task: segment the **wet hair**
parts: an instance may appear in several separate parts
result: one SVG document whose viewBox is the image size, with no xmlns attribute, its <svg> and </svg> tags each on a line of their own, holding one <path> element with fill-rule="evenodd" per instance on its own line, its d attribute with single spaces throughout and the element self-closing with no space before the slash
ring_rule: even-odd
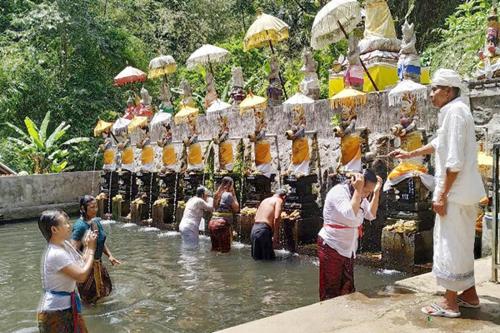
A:
<svg viewBox="0 0 500 333">
<path fill-rule="evenodd" d="M 374 184 L 376 184 L 378 180 L 377 181 L 377 177 L 373 170 L 366 168 L 368 169 L 364 169 L 362 173 L 366 184 L 366 182 L 376 183 Z"/>
<path fill-rule="evenodd" d="M 196 196 L 202 198 L 206 194 L 204 193 L 208 193 L 208 189 L 207 188 L 203 186 L 199 186 L 196 190 Z"/>
<path fill-rule="evenodd" d="M 223 177 L 221 182 L 221 186 L 230 186 L 234 184 L 234 182 L 232 178 L 228 176 L 224 176 L 226 177 Z"/>
<path fill-rule="evenodd" d="M 52 235 L 52 227 L 58 226 L 62 219 L 69 219 L 68 215 L 64 211 L 57 209 L 53 210 L 49 210 L 43 211 L 40 217 L 38 222 L 38 226 L 44 238 L 49 242 Z"/>
<path fill-rule="evenodd" d="M 281 188 L 275 191 L 275 195 L 280 196 L 282 198 L 286 197 L 288 193 L 287 189 L 283 188 Z"/>
<path fill-rule="evenodd" d="M 94 197 L 90 195 L 85 195 L 80 198 L 80 215 L 82 219 L 86 219 L 87 217 L 87 211 L 88 207 L 92 202 L 96 200 L 95 197 Z"/>
</svg>

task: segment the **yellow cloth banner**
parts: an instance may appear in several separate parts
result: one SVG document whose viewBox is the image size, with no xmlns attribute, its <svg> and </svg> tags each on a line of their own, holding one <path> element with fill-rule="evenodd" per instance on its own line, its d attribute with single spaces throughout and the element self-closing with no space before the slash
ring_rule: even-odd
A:
<svg viewBox="0 0 500 333">
<path fill-rule="evenodd" d="M 387 3 L 385 0 L 374 0 L 366 3 L 365 8 L 365 26 L 364 37 L 367 38 L 371 37 L 386 38 L 397 38 L 396 32 L 393 19 Z"/>
<path fill-rule="evenodd" d="M 361 138 L 356 134 L 352 135 L 348 135 L 344 136 L 341 140 L 341 165 L 345 165 L 353 160 L 357 160 L 361 158 Z"/>
<path fill-rule="evenodd" d="M 132 147 L 128 147 L 124 149 L 122 153 L 122 164 L 130 164 L 134 163 L 134 154 L 133 149 Z"/>
<path fill-rule="evenodd" d="M 233 162 L 233 147 L 230 141 L 225 141 L 219 144 L 219 162 L 221 166 L 223 169 L 226 165 L 234 163 Z"/>
<path fill-rule="evenodd" d="M 419 148 L 423 146 L 422 140 L 423 142 L 422 133 L 419 131 L 414 131 L 410 133 L 401 138 L 401 149 L 410 152 Z"/>
<path fill-rule="evenodd" d="M 144 147 L 143 146 L 141 153 L 141 162 L 144 166 L 145 165 L 153 163 L 154 159 L 155 156 L 153 147 L 149 145 Z"/>
<path fill-rule="evenodd" d="M 259 141 L 255 143 L 255 163 L 256 165 L 269 164 L 271 161 L 271 156 L 270 143 L 266 140 L 259 140 Z"/>
<path fill-rule="evenodd" d="M 108 149 L 104 151 L 103 158 L 103 163 L 106 165 L 113 164 L 115 159 L 115 154 L 114 150 L 110 149 Z"/>
<path fill-rule="evenodd" d="M 429 172 L 428 171 L 426 167 L 420 164 L 412 163 L 407 161 L 403 161 L 396 167 L 392 170 L 388 176 L 388 179 L 391 180 L 395 179 L 404 175 L 411 172 L 420 172 L 425 174 Z"/>
<path fill-rule="evenodd" d="M 168 166 L 176 164 L 177 160 L 175 149 L 173 144 L 170 144 L 163 147 L 162 156 L 162 162 L 163 164 Z"/>
<path fill-rule="evenodd" d="M 199 143 L 194 143 L 189 146 L 188 159 L 188 164 L 191 165 L 197 165 L 202 164 L 203 160 L 201 144 Z"/>
<path fill-rule="evenodd" d="M 292 147 L 292 164 L 296 165 L 308 160 L 309 160 L 309 145 L 307 137 L 302 137 L 304 138 L 300 138 L 293 140 Z"/>
</svg>

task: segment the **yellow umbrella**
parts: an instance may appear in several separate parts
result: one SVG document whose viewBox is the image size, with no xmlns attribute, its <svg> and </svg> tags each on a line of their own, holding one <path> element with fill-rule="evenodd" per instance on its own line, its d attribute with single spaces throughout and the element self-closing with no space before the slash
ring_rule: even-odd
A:
<svg viewBox="0 0 500 333">
<path fill-rule="evenodd" d="M 96 137 L 100 135 L 104 132 L 112 128 L 113 123 L 104 121 L 103 120 L 99 120 L 95 128 L 94 129 L 94 136 Z"/>
<path fill-rule="evenodd" d="M 267 98 L 262 97 L 260 96 L 256 96 L 251 92 L 249 92 L 246 98 L 241 102 L 239 106 L 240 108 L 240 115 L 242 115 L 246 113 L 247 112 L 254 111 L 264 111 L 267 107 Z"/>
<path fill-rule="evenodd" d="M 183 106 L 182 106 L 178 113 L 174 115 L 174 121 L 176 125 L 188 122 L 191 117 L 197 118 L 199 110 L 200 109 L 185 105 Z"/>
<path fill-rule="evenodd" d="M 131 133 L 136 129 L 139 127 L 143 127 L 147 125 L 148 121 L 148 118 L 144 116 L 137 116 L 132 119 L 128 126 L 128 132 Z"/>
<path fill-rule="evenodd" d="M 257 18 L 249 28 L 244 38 L 244 47 L 245 51 L 255 48 L 270 46 L 274 43 L 274 44 L 288 38 L 289 34 L 289 26 L 281 20 L 273 16 L 260 12 Z"/>
<path fill-rule="evenodd" d="M 174 73 L 176 70 L 176 63 L 174 59 L 171 55 L 161 55 L 155 58 L 150 61 L 149 66 L 148 78 L 153 79 Z"/>
<path fill-rule="evenodd" d="M 360 106 L 366 104 L 367 100 L 367 95 L 364 93 L 349 87 L 344 89 L 329 99 L 330 100 L 330 104 L 332 108 L 337 108 L 341 106 L 344 107 L 353 107 Z"/>
</svg>

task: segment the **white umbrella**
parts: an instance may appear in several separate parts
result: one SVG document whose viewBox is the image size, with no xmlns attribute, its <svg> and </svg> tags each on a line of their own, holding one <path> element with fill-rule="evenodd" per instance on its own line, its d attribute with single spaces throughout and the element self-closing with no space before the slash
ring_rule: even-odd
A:
<svg viewBox="0 0 500 333">
<path fill-rule="evenodd" d="M 314 20 L 311 35 L 311 46 L 315 49 L 321 49 L 331 44 L 339 41 L 346 37 L 345 35 L 352 31 L 361 20 L 361 9 L 357 0 L 332 0 L 321 9 L 317 14 Z"/>
<path fill-rule="evenodd" d="M 174 59 L 171 55 L 161 55 L 157 57 L 152 59 L 149 64 L 149 69 L 148 78 L 152 79 L 160 77 L 174 73 L 176 69 L 176 63 Z"/>
<path fill-rule="evenodd" d="M 128 132 L 128 125 L 130 124 L 131 120 L 127 119 L 122 117 L 115 121 L 115 122 L 112 127 L 112 133 L 118 136 L 119 135 L 123 132 Z"/>
<path fill-rule="evenodd" d="M 232 105 L 225 102 L 219 99 L 216 99 L 206 111 L 207 112 L 207 116 L 218 115 L 229 111 L 232 107 Z"/>
<path fill-rule="evenodd" d="M 299 92 L 297 92 L 297 93 L 288 99 L 284 102 L 283 103 L 285 110 L 289 110 L 293 109 L 293 107 L 297 105 L 301 105 L 306 109 L 312 108 L 314 104 L 314 100 L 307 96 Z"/>
<path fill-rule="evenodd" d="M 193 69 L 197 65 L 204 65 L 204 66 L 208 65 L 213 75 L 212 67 L 211 67 L 212 63 L 220 63 L 226 60 L 230 53 L 225 49 L 209 44 L 205 44 L 199 48 L 194 52 L 193 52 L 187 60 L 187 65 L 188 69 Z"/>
<path fill-rule="evenodd" d="M 389 102 L 389 106 L 401 105 L 402 101 L 402 97 L 406 94 L 410 94 L 414 96 L 417 101 L 427 100 L 427 87 L 421 84 L 415 82 L 409 79 L 405 79 L 397 84 L 388 94 Z"/>
<path fill-rule="evenodd" d="M 164 112 L 157 112 L 154 116 L 150 123 L 150 132 L 151 140 L 154 141 L 160 140 L 159 139 L 161 132 L 162 126 L 165 124 L 171 123 L 172 119 L 172 115 L 170 113 Z"/>
</svg>

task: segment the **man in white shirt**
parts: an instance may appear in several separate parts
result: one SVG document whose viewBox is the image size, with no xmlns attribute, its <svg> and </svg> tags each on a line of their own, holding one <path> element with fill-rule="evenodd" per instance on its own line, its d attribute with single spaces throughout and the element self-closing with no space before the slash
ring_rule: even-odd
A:
<svg viewBox="0 0 500 333">
<path fill-rule="evenodd" d="M 327 194 L 324 205 L 323 214 L 324 224 L 318 235 L 318 255 L 320 264 L 319 291 L 321 301 L 354 292 L 354 280 L 353 265 L 363 222 L 365 220 L 375 220 L 378 207 L 382 179 L 374 174 L 373 171 L 367 169 L 361 174 L 354 174 L 350 181 L 336 185 Z M 372 194 L 371 200 L 366 199 Z"/>
<path fill-rule="evenodd" d="M 474 256 L 473 252 L 475 233 L 475 222 L 477 215 L 478 203 L 485 195 L 485 190 L 478 170 L 474 120 L 469 108 L 460 96 L 463 85 L 461 78 L 454 70 L 438 69 L 432 80 L 431 100 L 434 106 L 440 108 L 437 136 L 430 144 L 411 152 L 396 150 L 390 154 L 396 158 L 405 159 L 435 153 L 436 170 L 435 174 L 436 184 L 433 200 L 433 210 L 437 213 L 434 230 L 434 249 L 433 272 L 437 279 L 438 284 L 446 289 L 443 302 L 422 308 L 423 313 L 430 315 L 449 317 L 460 317 L 459 306 L 479 308 L 479 299 L 475 290 L 474 269 Z M 458 291 L 464 292 L 457 296 Z"/>
</svg>

